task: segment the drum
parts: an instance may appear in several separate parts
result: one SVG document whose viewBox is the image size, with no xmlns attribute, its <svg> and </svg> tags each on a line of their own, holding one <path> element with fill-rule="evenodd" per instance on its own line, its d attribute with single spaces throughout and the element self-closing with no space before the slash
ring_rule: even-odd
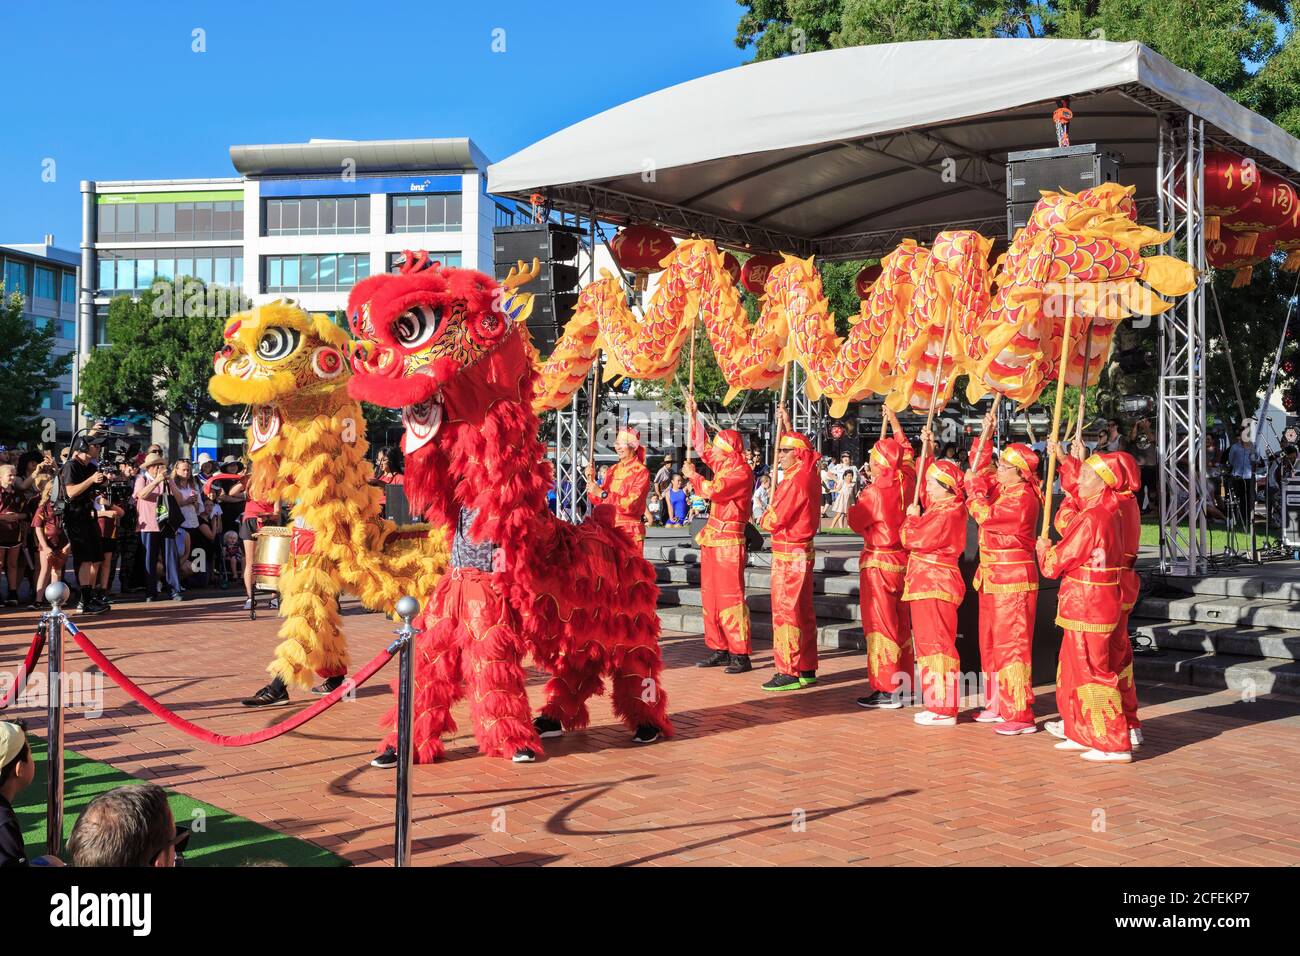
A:
<svg viewBox="0 0 1300 956">
<path fill-rule="evenodd" d="M 254 587 L 278 592 L 280 575 L 283 567 L 289 562 L 293 531 L 292 527 L 263 526 L 255 535 L 255 546 L 252 570 Z"/>
</svg>

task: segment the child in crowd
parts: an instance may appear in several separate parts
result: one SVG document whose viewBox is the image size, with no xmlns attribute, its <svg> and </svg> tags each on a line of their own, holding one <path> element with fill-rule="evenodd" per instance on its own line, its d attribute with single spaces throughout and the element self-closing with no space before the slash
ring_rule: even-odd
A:
<svg viewBox="0 0 1300 956">
<path fill-rule="evenodd" d="M 237 532 L 228 531 L 223 534 L 223 554 L 229 580 L 236 581 L 241 580 L 243 573 L 243 552 Z"/>
<path fill-rule="evenodd" d="M 31 784 L 35 776 L 35 765 L 24 725 L 20 722 L 0 721 L 0 868 L 19 867 L 30 865 L 63 865 L 59 859 L 48 856 L 29 861 L 18 821 L 11 802 Z"/>
</svg>

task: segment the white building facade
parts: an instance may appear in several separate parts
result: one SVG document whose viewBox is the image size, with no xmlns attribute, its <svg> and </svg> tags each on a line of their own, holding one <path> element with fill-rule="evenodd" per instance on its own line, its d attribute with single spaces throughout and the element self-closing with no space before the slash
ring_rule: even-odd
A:
<svg viewBox="0 0 1300 956">
<path fill-rule="evenodd" d="M 444 264 L 492 272 L 493 228 L 505 209 L 485 193 L 487 159 L 468 138 L 373 141 L 313 141 L 303 144 L 232 146 L 229 152 L 238 177 L 213 179 L 83 182 L 82 321 L 78 346 L 79 366 L 96 346 L 107 343 L 107 308 L 114 296 L 139 293 L 158 281 L 193 275 L 211 286 L 235 288 L 255 304 L 288 297 L 310 311 L 343 312 L 351 286 L 372 274 L 392 270 L 404 250 L 425 250 Z M 207 426 L 194 450 L 212 453 L 243 440 L 236 429 Z"/>
</svg>

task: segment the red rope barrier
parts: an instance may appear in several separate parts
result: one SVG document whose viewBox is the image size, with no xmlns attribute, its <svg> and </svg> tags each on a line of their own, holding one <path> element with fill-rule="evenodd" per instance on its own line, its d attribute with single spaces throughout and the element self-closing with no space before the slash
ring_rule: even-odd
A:
<svg viewBox="0 0 1300 956">
<path fill-rule="evenodd" d="M 38 624 L 34 637 L 27 653 L 21 670 L 15 682 L 0 702 L 0 710 L 7 709 L 25 686 L 39 659 L 46 640 L 45 629 Z"/>
<path fill-rule="evenodd" d="M 256 732 L 238 735 L 224 735 L 216 734 L 180 717 L 158 702 L 122 673 L 72 622 L 68 620 L 67 628 L 77 645 L 92 661 L 135 701 L 161 720 L 200 741 L 226 747 L 240 747 L 259 743 L 272 739 L 303 725 L 338 702 L 348 692 L 363 685 L 393 657 L 393 651 L 387 648 L 379 653 L 358 672 L 356 676 L 307 709 L 280 723 Z"/>
</svg>

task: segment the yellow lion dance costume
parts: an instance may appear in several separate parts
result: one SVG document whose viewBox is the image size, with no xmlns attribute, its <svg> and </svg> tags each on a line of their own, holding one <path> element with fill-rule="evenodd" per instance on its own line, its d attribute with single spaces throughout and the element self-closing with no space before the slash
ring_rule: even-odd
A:
<svg viewBox="0 0 1300 956">
<path fill-rule="evenodd" d="M 225 346 L 216 354 L 208 392 L 222 405 L 251 405 L 253 420 L 248 433 L 248 452 L 257 472 L 274 478 L 266 482 L 267 500 L 290 502 L 296 525 L 292 559 L 281 572 L 280 642 L 268 671 L 285 685 L 311 686 L 314 675 L 339 683 L 351 668 L 336 599 L 345 588 L 358 596 L 366 607 L 391 614 L 402 594 L 430 594 L 446 568 L 448 555 L 444 529 L 421 525 L 399 527 L 381 516 L 383 492 L 370 483 L 374 473 L 367 459 L 366 423 L 359 403 L 348 396 L 350 338 L 324 314 L 309 314 L 291 303 L 279 300 L 233 316 L 224 327 Z"/>
</svg>

